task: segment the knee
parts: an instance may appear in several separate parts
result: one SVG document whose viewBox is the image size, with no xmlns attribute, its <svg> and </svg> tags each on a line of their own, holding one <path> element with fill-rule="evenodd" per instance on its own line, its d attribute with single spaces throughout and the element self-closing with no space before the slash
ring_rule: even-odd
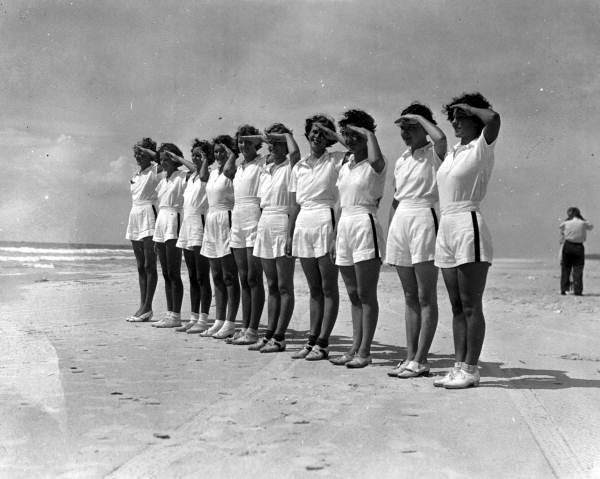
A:
<svg viewBox="0 0 600 479">
<path fill-rule="evenodd" d="M 263 286 L 260 280 L 261 279 L 259 275 L 257 274 L 248 274 L 246 280 L 248 287 L 253 289 L 259 287 L 259 286 Z"/>
<path fill-rule="evenodd" d="M 419 293 L 418 297 L 418 301 L 421 307 L 421 308 L 428 307 L 437 306 L 437 297 L 435 293 L 433 294 L 423 293 Z"/>
<path fill-rule="evenodd" d="M 281 284 L 279 287 L 279 293 L 283 296 L 292 296 L 294 291 L 293 288 L 294 287 L 287 284 Z"/>
<path fill-rule="evenodd" d="M 404 294 L 406 307 L 407 307 L 414 310 L 419 309 L 421 305 L 420 301 L 420 297 L 416 292 L 412 291 L 405 291 Z"/>
<path fill-rule="evenodd" d="M 361 304 L 372 304 L 377 301 L 376 288 L 360 288 L 357 292 L 359 300 Z"/>
<path fill-rule="evenodd" d="M 316 299 L 321 298 L 323 295 L 323 290 L 321 286 L 319 285 L 310 285 L 309 288 L 311 298 Z"/>
<path fill-rule="evenodd" d="M 326 297 L 330 297 L 337 296 L 339 293 L 337 282 L 324 282 L 323 285 L 322 289 L 323 293 Z"/>
<path fill-rule="evenodd" d="M 353 305 L 357 305 L 361 303 L 360 297 L 357 288 L 347 288 L 347 291 L 350 301 Z"/>
<path fill-rule="evenodd" d="M 276 295 L 280 292 L 277 281 L 271 280 L 267 280 L 267 284 L 269 295 Z"/>
<path fill-rule="evenodd" d="M 229 274 L 224 274 L 222 280 L 226 287 L 236 286 L 237 281 L 235 277 L 234 274 L 231 274 L 227 273 Z"/>
<path fill-rule="evenodd" d="M 173 282 L 181 282 L 181 277 L 180 272 L 178 269 L 174 268 L 169 268 L 167 272 L 169 279 Z"/>
</svg>

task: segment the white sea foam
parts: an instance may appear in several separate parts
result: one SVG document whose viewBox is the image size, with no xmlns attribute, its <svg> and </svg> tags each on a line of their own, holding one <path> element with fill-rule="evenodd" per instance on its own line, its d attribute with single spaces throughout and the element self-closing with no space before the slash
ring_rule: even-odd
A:
<svg viewBox="0 0 600 479">
<path fill-rule="evenodd" d="M 24 255 L 30 254 L 43 255 L 52 255 L 56 254 L 65 255 L 102 255 L 100 254 L 109 255 L 131 255 L 132 253 L 131 249 L 85 248 L 78 249 L 76 248 L 46 248 L 24 247 L 0 247 L 0 253 L 14 253 Z"/>
</svg>

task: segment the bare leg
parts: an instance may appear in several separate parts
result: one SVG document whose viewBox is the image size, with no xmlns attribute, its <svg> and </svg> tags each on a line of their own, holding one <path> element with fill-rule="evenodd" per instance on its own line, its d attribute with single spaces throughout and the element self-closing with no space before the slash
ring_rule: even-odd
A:
<svg viewBox="0 0 600 479">
<path fill-rule="evenodd" d="M 143 304 L 141 314 L 147 313 L 152 310 L 152 305 L 157 283 L 156 253 L 154 247 L 154 242 L 152 241 L 152 237 L 146 237 L 143 239 L 144 257 L 144 266 L 146 278 L 146 285 L 145 292 L 146 292 Z"/>
<path fill-rule="evenodd" d="M 246 251 L 246 248 L 231 248 L 239 276 L 239 283 L 241 287 L 242 319 L 242 329 L 247 329 L 250 323 L 252 302 L 250 286 L 248 282 L 248 263 Z"/>
<path fill-rule="evenodd" d="M 177 239 L 174 239 L 165 241 L 168 272 L 172 289 L 172 307 L 171 311 L 178 314 L 181 312 L 181 308 L 183 297 L 183 284 L 181 278 L 181 261 L 182 253 L 180 248 L 176 247 Z"/>
<path fill-rule="evenodd" d="M 263 269 L 267 278 L 268 292 L 268 320 L 267 331 L 265 335 L 266 339 L 271 339 L 276 329 L 281 308 L 281 296 L 279 290 L 276 259 L 262 259 Z"/>
<path fill-rule="evenodd" d="M 414 360 L 417 352 L 419 339 L 419 334 L 421 327 L 421 306 L 419 302 L 419 295 L 417 278 L 415 272 L 415 268 L 411 267 L 397 266 L 396 269 L 403 288 L 405 300 L 405 323 L 407 347 L 406 361 L 410 361 Z"/>
<path fill-rule="evenodd" d="M 427 362 L 428 354 L 436 331 L 438 320 L 437 289 L 438 268 L 435 266 L 433 261 L 414 264 L 415 273 L 418 286 L 418 300 L 420 305 L 421 317 L 421 325 L 418 340 L 418 348 L 414 360 L 420 363 Z"/>
<path fill-rule="evenodd" d="M 196 261 L 193 250 L 183 249 L 183 254 L 188 271 L 189 280 L 190 288 L 190 308 L 192 313 L 199 313 L 200 299 L 200 292 L 199 283 L 197 275 L 196 265 Z"/>
<path fill-rule="evenodd" d="M 258 329 L 264 306 L 265 300 L 265 295 L 263 279 L 263 273 L 261 260 L 253 255 L 253 248 L 246 248 L 248 271 L 247 280 L 250 290 L 251 302 L 251 306 L 249 328 L 256 331 Z"/>
<path fill-rule="evenodd" d="M 370 356 L 372 342 L 375 332 L 378 320 L 379 308 L 377 296 L 377 287 L 381 265 L 381 261 L 378 257 L 370 260 L 362 261 L 354 265 L 355 270 L 358 294 L 362 307 L 362 339 L 358 354 L 361 357 L 366 358 Z"/>
<path fill-rule="evenodd" d="M 135 241 L 131 241 L 133 251 L 135 256 L 136 260 L 138 275 L 138 279 L 140 294 L 140 301 L 139 306 L 134 316 L 138 316 L 143 313 L 143 308 L 146 296 L 147 286 L 147 279 L 146 275 L 145 266 L 144 246 L 142 241 Z"/>
<path fill-rule="evenodd" d="M 278 284 L 281 301 L 280 311 L 274 336 L 276 340 L 282 341 L 285 337 L 286 332 L 293 313 L 295 303 L 294 288 L 294 278 L 295 258 L 285 257 L 276 258 L 276 264 L 278 279 Z"/>
<path fill-rule="evenodd" d="M 482 301 L 483 293 L 485 288 L 489 263 L 482 262 L 464 264 L 458 267 L 458 281 L 460 293 L 466 324 L 466 352 L 464 361 L 469 365 L 477 365 L 483 344 L 486 329 L 482 306 Z"/>
<path fill-rule="evenodd" d="M 341 266 L 339 269 L 347 291 L 351 304 L 351 311 L 353 331 L 353 341 L 350 349 L 346 354 L 349 356 L 353 356 L 357 353 L 362 341 L 362 305 L 359 297 L 355 270 L 354 266 Z"/>
<path fill-rule="evenodd" d="M 223 280 L 227 289 L 227 314 L 225 319 L 228 321 L 235 322 L 239 307 L 240 299 L 240 287 L 236 265 L 233 255 L 227 255 L 221 258 L 221 263 L 223 278 Z"/>
<path fill-rule="evenodd" d="M 323 348 L 328 348 L 329 338 L 336 322 L 339 308 L 338 267 L 333 263 L 329 254 L 327 254 L 317 260 L 321 277 L 324 300 L 323 315 L 323 322 L 319 336 L 316 343 Z"/>
<path fill-rule="evenodd" d="M 196 246 L 193 251 L 196 262 L 196 272 L 200 293 L 200 312 L 208 315 L 212 299 L 212 290 L 210 282 L 210 267 L 208 258 L 207 258 L 200 254 L 201 246 Z"/>
<path fill-rule="evenodd" d="M 310 345 L 315 345 L 321 330 L 322 326 L 324 310 L 324 298 L 321 279 L 321 275 L 316 258 L 301 258 L 300 261 L 309 286 L 310 296 L 309 308 L 310 312 L 310 332 L 308 341 Z"/>
<path fill-rule="evenodd" d="M 222 258 L 211 258 L 209 260 L 215 291 L 215 306 L 216 310 L 215 312 L 216 320 L 225 321 L 228 299 L 228 292 L 223 278 L 222 263 Z"/>
<path fill-rule="evenodd" d="M 155 246 L 156 250 L 159 260 L 164 281 L 165 285 L 165 291 L 167 307 L 167 311 L 173 311 L 173 297 L 172 295 L 173 289 L 170 276 L 169 275 L 166 247 L 166 243 L 155 242 Z"/>
<path fill-rule="evenodd" d="M 465 362 L 466 356 L 467 343 L 466 339 L 467 335 L 467 327 L 460 294 L 458 275 L 458 268 L 442 268 L 442 274 L 448 293 L 453 315 L 453 321 L 452 325 L 455 351 L 455 362 Z"/>
</svg>

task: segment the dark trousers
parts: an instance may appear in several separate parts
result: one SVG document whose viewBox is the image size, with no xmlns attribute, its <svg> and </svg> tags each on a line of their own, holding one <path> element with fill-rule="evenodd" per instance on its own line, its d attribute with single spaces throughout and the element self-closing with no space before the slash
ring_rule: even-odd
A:
<svg viewBox="0 0 600 479">
<path fill-rule="evenodd" d="M 581 296 L 583 288 L 583 271 L 585 255 L 584 251 L 584 247 L 582 243 L 573 243 L 565 240 L 563 247 L 561 265 L 561 293 L 569 290 L 571 271 L 573 275 L 573 293 Z"/>
</svg>

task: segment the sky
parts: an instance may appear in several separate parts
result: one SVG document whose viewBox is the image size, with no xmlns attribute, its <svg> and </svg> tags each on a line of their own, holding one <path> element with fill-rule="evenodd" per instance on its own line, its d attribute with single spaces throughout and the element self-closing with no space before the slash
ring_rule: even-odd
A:
<svg viewBox="0 0 600 479">
<path fill-rule="evenodd" d="M 600 3 L 593 1 L 532 0 L 450 1 L 394 0 L 198 1 L 0 1 L 0 164 L 0 240 L 127 244 L 124 237 L 130 205 L 129 180 L 136 168 L 131 146 L 143 136 L 178 144 L 188 157 L 192 139 L 233 133 L 239 124 L 250 123 L 262 129 L 277 120 L 291 127 L 304 155 L 309 149 L 303 134 L 304 118 L 321 111 L 337 118 L 347 108 L 363 108 L 375 118 L 380 146 L 391 166 L 405 148 L 394 122 L 403 108 L 417 99 L 429 105 L 452 145 L 457 141 L 441 112 L 442 105 L 464 91 L 481 91 L 503 118 L 496 150 L 496 164 L 482 210 L 492 233 L 496 257 L 549 258 L 558 255 L 558 225 L 568 206 L 578 206 L 587 219 L 600 225 L 600 136 L 597 132 L 600 114 Z M 588 253 L 600 253 L 600 234 L 592 230 L 587 243 Z M 392 193 L 390 180 L 379 217 L 385 222 Z"/>
</svg>

